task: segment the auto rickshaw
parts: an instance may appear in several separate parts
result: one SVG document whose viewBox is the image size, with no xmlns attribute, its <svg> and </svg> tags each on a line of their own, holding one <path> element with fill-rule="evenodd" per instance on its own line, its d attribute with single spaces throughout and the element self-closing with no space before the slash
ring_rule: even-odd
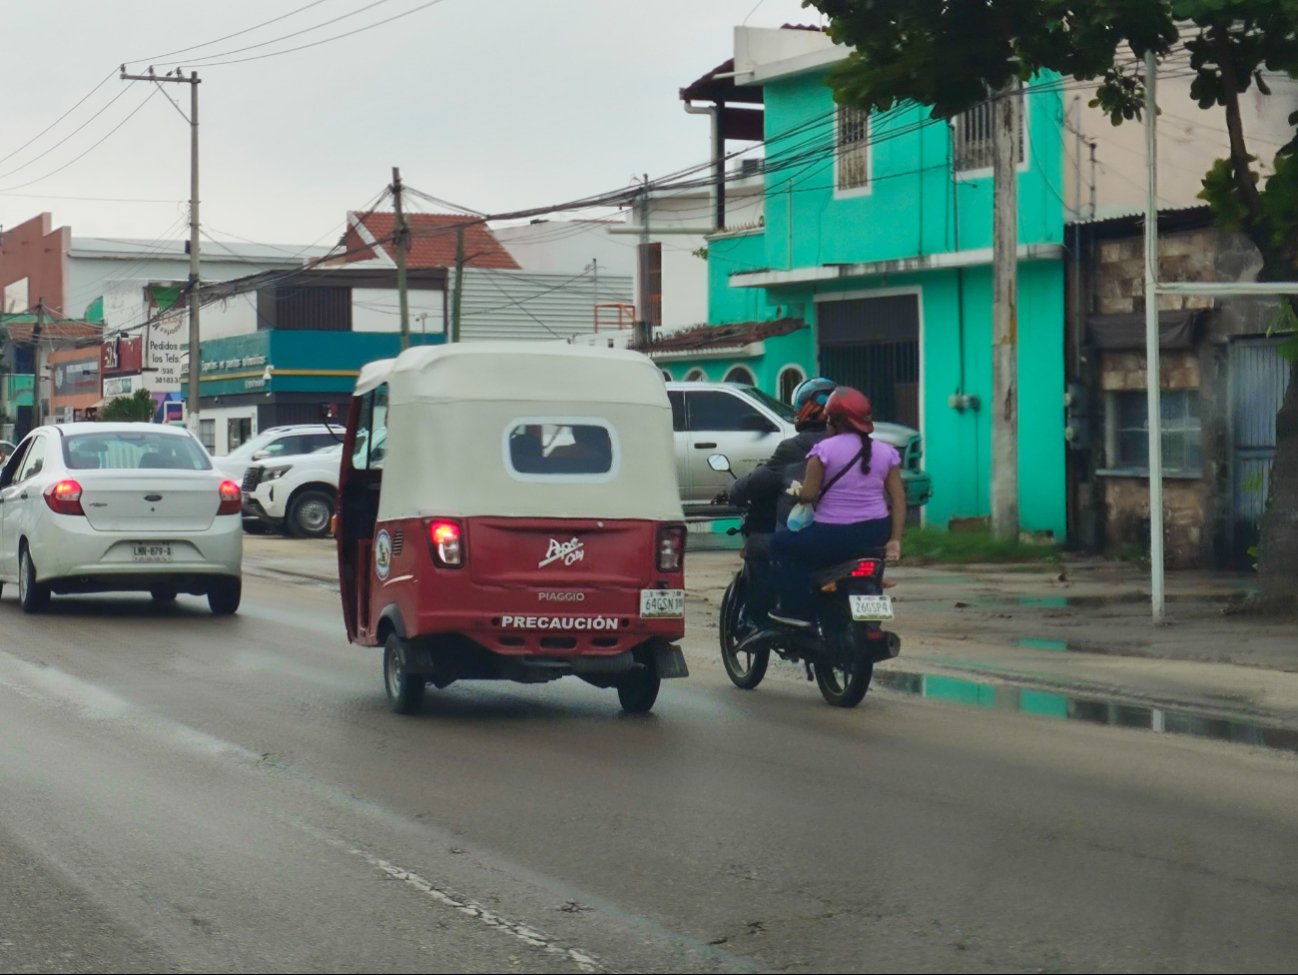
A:
<svg viewBox="0 0 1298 975">
<path fill-rule="evenodd" d="M 688 676 L 683 654 L 674 642 L 684 637 L 684 552 L 686 539 L 673 454 L 672 411 L 659 370 L 641 353 L 549 343 L 500 343 L 417 347 L 363 367 L 356 384 L 343 447 L 335 527 L 344 617 L 350 641 L 383 649 L 384 686 L 390 705 L 398 714 L 418 711 L 429 683 L 441 689 L 461 679 L 500 679 L 531 683 L 575 675 L 599 687 L 616 688 L 624 711 L 649 712 L 664 678 Z"/>
</svg>

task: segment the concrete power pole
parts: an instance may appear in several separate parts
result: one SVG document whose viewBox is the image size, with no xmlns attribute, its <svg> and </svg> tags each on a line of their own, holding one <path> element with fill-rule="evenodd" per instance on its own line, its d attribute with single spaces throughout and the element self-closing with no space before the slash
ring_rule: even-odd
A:
<svg viewBox="0 0 1298 975">
<path fill-rule="evenodd" d="M 451 341 L 457 344 L 460 340 L 461 330 L 461 313 L 464 271 L 467 259 L 465 252 L 465 237 L 466 227 L 463 222 L 456 226 L 456 273 L 453 297 Z"/>
<path fill-rule="evenodd" d="M 36 309 L 36 318 L 32 331 L 35 380 L 34 413 L 34 427 L 40 426 L 44 419 L 44 410 L 42 404 L 42 394 L 44 374 L 43 358 L 41 354 L 41 340 L 45 316 L 45 307 L 43 297 L 38 298 Z M 53 391 L 51 387 L 51 400 Z"/>
<path fill-rule="evenodd" d="M 647 348 L 651 340 L 651 328 L 648 317 L 650 298 L 650 285 L 649 276 L 650 265 L 649 250 L 650 246 L 649 205 L 650 182 L 647 172 L 644 176 L 643 190 L 640 195 L 640 242 L 638 250 L 638 272 L 637 319 L 635 327 L 635 343 L 642 349 Z"/>
<path fill-rule="evenodd" d="M 1014 540 L 1019 536 L 1018 407 L 1017 263 L 1018 259 L 1017 168 L 1020 134 L 1019 106 L 1021 89 L 1015 79 L 999 92 L 993 101 L 994 191 L 993 275 L 994 279 L 993 342 L 992 453 L 991 510 L 993 534 L 996 538 Z"/>
<path fill-rule="evenodd" d="M 394 200 L 395 220 L 394 232 L 397 255 L 397 279 L 399 296 L 401 349 L 404 350 L 410 347 L 410 334 L 407 280 L 407 257 L 409 246 L 409 233 L 403 210 L 403 189 L 398 166 L 392 169 L 392 191 Z"/>
<path fill-rule="evenodd" d="M 163 76 L 156 76 L 151 69 L 144 75 L 129 75 L 122 64 L 120 76 L 122 80 L 189 84 L 191 88 L 191 112 L 187 120 L 191 127 L 190 242 L 189 246 L 190 272 L 187 290 L 187 305 L 189 313 L 189 342 L 188 391 L 186 401 L 187 426 L 196 437 L 200 436 L 199 412 L 200 406 L 201 355 L 200 346 L 201 329 L 200 322 L 200 256 L 199 133 L 199 114 L 198 87 L 200 79 L 196 71 L 185 77 L 180 68 Z"/>
</svg>

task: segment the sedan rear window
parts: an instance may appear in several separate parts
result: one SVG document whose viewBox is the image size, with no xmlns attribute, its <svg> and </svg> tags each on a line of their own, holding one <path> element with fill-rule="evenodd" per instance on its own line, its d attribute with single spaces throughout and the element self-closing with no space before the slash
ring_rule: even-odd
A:
<svg viewBox="0 0 1298 975">
<path fill-rule="evenodd" d="M 64 438 L 64 457 L 68 468 L 73 470 L 96 469 L 147 469 L 210 470 L 212 465 L 204 450 L 189 437 L 172 433 L 123 431 L 109 431 L 102 433 L 77 434 Z"/>
</svg>

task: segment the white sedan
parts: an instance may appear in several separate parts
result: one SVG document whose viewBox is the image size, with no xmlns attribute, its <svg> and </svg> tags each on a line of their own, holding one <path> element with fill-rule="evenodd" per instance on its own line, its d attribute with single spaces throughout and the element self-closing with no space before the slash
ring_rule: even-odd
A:
<svg viewBox="0 0 1298 975">
<path fill-rule="evenodd" d="M 237 612 L 241 596 L 242 528 L 240 487 L 215 469 L 202 445 L 186 430 L 149 423 L 84 423 L 37 427 L 19 445 L 0 471 L 0 580 L 17 584 L 23 610 L 37 612 L 53 594 L 146 590 L 159 602 L 172 602 L 180 592 L 206 596 L 213 614 L 228 615 Z"/>
</svg>

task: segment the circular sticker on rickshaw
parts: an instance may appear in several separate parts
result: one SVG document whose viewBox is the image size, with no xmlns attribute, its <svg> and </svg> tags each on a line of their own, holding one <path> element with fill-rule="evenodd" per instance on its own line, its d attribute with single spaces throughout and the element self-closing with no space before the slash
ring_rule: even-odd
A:
<svg viewBox="0 0 1298 975">
<path fill-rule="evenodd" d="M 392 543 L 388 532 L 385 528 L 378 533 L 375 545 L 375 569 L 379 580 L 386 580 L 390 572 L 392 553 Z"/>
</svg>

